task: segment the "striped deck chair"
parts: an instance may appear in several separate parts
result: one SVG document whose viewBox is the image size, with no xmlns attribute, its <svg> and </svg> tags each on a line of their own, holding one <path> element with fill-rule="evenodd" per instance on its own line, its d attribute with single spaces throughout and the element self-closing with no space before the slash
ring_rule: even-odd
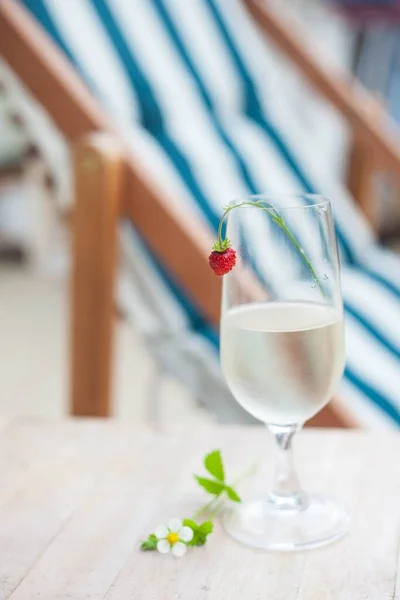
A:
<svg viewBox="0 0 400 600">
<path fill-rule="evenodd" d="M 361 425 L 387 427 L 400 425 L 400 259 L 377 245 L 374 233 L 347 191 L 330 172 L 330 167 L 308 142 L 306 129 L 296 110 L 297 99 L 292 97 L 275 52 L 265 40 L 242 2 L 218 0 L 139 0 L 23 0 L 25 6 L 60 48 L 103 106 L 134 155 L 138 156 L 161 188 L 215 231 L 223 205 L 232 199 L 260 192 L 320 192 L 332 199 L 342 264 L 342 281 L 346 315 L 347 364 L 338 395 Z M 218 338 L 215 330 L 170 273 L 164 267 L 132 225 L 126 223 L 123 232 L 124 246 L 130 270 L 129 280 L 125 282 L 125 303 L 132 296 L 129 306 L 136 324 L 142 331 L 153 354 L 162 366 L 188 384 L 196 397 L 223 421 L 244 421 L 249 418 L 232 399 L 221 375 L 218 363 Z"/>
</svg>

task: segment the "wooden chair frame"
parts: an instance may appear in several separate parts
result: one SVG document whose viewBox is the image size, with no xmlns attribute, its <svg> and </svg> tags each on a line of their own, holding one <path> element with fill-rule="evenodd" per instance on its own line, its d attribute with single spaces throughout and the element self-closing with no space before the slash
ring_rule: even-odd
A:
<svg viewBox="0 0 400 600">
<path fill-rule="evenodd" d="M 115 262 L 117 221 L 123 216 L 128 216 L 161 262 L 185 289 L 201 311 L 214 325 L 218 327 L 220 306 L 220 280 L 213 275 L 208 266 L 208 256 L 212 240 L 211 232 L 189 211 L 182 213 L 173 198 L 160 191 L 141 165 L 132 157 L 99 104 L 59 50 L 18 0 L 0 0 L 0 51 L 24 84 L 46 109 L 64 135 L 75 146 L 74 161 L 76 187 L 74 216 L 74 265 L 72 281 L 71 410 L 74 415 L 106 416 L 110 414 L 110 380 L 112 351 L 113 285 Z M 347 121 L 357 139 L 368 149 L 376 165 L 400 174 L 400 137 L 381 127 L 384 115 L 380 106 L 365 90 L 348 81 L 343 75 L 329 71 L 319 63 L 314 53 L 271 6 L 262 0 L 243 0 L 260 27 L 293 62 L 321 95 L 336 107 Z M 355 422 L 338 401 L 334 399 L 314 421 L 315 425 L 356 426 Z M 365 209 L 361 197 L 360 206 Z"/>
</svg>

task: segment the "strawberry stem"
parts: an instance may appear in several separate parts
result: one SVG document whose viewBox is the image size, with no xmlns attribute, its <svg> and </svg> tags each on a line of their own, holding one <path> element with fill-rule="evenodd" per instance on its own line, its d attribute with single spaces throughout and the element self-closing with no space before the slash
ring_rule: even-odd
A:
<svg viewBox="0 0 400 600">
<path fill-rule="evenodd" d="M 225 220 L 230 211 L 237 208 L 248 206 L 256 207 L 264 210 L 281 229 L 286 235 L 299 254 L 310 271 L 324 298 L 326 296 L 322 285 L 314 269 L 312 264 L 305 254 L 304 251 L 295 237 L 287 226 L 283 218 L 273 206 L 263 201 L 245 201 L 240 203 L 231 205 L 225 208 L 218 227 L 217 238 L 217 242 L 214 244 L 213 249 L 219 252 L 223 252 L 230 247 L 230 241 L 228 238 L 222 239 L 222 227 Z"/>
</svg>

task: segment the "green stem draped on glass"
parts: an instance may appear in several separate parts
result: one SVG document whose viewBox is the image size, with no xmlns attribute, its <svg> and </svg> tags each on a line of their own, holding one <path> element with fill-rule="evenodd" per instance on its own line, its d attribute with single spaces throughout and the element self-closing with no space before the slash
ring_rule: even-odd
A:
<svg viewBox="0 0 400 600">
<path fill-rule="evenodd" d="M 231 205 L 226 207 L 219 223 L 217 236 L 218 236 L 217 242 L 214 244 L 213 249 L 219 252 L 222 252 L 230 246 L 230 242 L 228 238 L 222 239 L 222 230 L 223 224 L 229 212 L 234 209 L 247 206 L 259 208 L 267 213 L 276 224 L 280 227 L 297 251 L 310 271 L 323 296 L 325 296 L 324 290 L 312 264 L 306 255 L 303 249 L 295 237 L 287 226 L 283 218 L 273 206 L 263 201 L 245 201 L 240 203 Z"/>
</svg>

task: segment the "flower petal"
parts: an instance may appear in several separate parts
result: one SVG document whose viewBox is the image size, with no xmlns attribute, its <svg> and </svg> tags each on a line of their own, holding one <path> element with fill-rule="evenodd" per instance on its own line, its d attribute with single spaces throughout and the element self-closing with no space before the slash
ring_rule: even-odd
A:
<svg viewBox="0 0 400 600">
<path fill-rule="evenodd" d="M 169 553 L 171 548 L 170 545 L 167 540 L 163 539 L 162 539 L 158 541 L 157 545 L 157 549 L 160 553 L 164 554 Z"/>
<path fill-rule="evenodd" d="M 176 542 L 172 547 L 172 554 L 177 557 L 180 557 L 184 555 L 185 554 L 187 550 L 187 546 L 184 543 L 180 542 Z"/>
<path fill-rule="evenodd" d="M 175 532 L 177 533 L 182 527 L 182 520 L 181 520 L 177 518 L 172 518 L 168 523 L 168 527 L 171 532 Z"/>
<path fill-rule="evenodd" d="M 193 530 L 188 526 L 184 526 L 180 529 L 179 534 L 179 539 L 184 542 L 189 542 L 192 540 L 193 536 Z"/>
<path fill-rule="evenodd" d="M 169 531 L 166 525 L 160 525 L 155 529 L 154 533 L 158 539 L 166 538 L 168 535 Z"/>
</svg>

